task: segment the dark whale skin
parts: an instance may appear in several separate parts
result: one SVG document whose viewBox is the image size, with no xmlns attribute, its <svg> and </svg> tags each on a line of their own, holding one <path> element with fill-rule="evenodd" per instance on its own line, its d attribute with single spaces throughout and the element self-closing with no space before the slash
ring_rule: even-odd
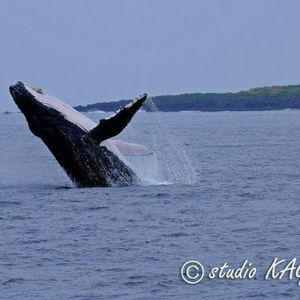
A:
<svg viewBox="0 0 300 300">
<path fill-rule="evenodd" d="M 51 152 L 73 182 L 79 187 L 91 187 L 132 186 L 137 185 L 141 182 L 138 177 L 129 165 L 125 163 L 114 153 L 105 146 L 100 145 L 101 140 L 97 139 L 94 132 L 101 132 L 101 120 L 99 125 L 95 128 L 93 134 L 84 130 L 79 126 L 69 121 L 57 110 L 47 106 L 36 100 L 34 96 L 28 91 L 23 83 L 19 81 L 17 84 L 10 86 L 10 92 L 15 102 L 26 118 L 27 122 L 32 133 L 42 139 Z M 111 118 L 111 123 L 114 123 L 112 136 L 118 133 L 115 129 L 117 123 L 121 132 L 129 122 L 134 114 L 141 106 L 148 96 L 145 93 L 145 97 L 129 108 L 128 118 L 126 119 L 127 113 L 126 109 L 121 109 L 121 120 L 118 116 Z M 105 126 L 105 130 L 109 132 L 110 127 Z M 110 134 L 106 132 L 105 136 L 110 138 Z M 103 123 L 110 123 L 106 121 Z"/>
</svg>

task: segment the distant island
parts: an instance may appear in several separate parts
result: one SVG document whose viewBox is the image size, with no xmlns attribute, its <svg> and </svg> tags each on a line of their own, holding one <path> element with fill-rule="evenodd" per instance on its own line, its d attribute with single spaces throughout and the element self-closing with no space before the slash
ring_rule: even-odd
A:
<svg viewBox="0 0 300 300">
<path fill-rule="evenodd" d="M 234 93 L 194 93 L 175 95 L 154 96 L 152 99 L 159 111 L 166 112 L 191 111 L 205 111 L 209 112 L 226 111 L 259 111 L 272 110 L 295 109 L 300 109 L 300 85 L 289 85 L 285 86 L 278 86 L 255 88 L 245 91 Z M 101 102 L 84 106 L 78 106 L 74 108 L 81 112 L 105 111 L 106 112 L 118 110 L 120 107 L 128 104 L 131 100 L 122 100 L 114 102 Z M 148 105 L 144 105 L 144 111 L 153 111 L 153 109 Z"/>
</svg>

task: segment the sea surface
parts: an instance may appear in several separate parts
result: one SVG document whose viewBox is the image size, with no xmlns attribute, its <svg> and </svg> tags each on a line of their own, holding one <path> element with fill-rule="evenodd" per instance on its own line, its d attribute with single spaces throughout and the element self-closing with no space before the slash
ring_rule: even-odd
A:
<svg viewBox="0 0 300 300">
<path fill-rule="evenodd" d="M 297 277 L 290 280 L 286 273 L 281 280 L 263 278 L 275 257 L 289 261 L 295 257 L 300 264 L 300 111 L 287 110 L 263 112 L 223 112 L 139 113 L 120 137 L 124 140 L 145 145 L 155 152 L 149 157 L 130 157 L 130 161 L 145 182 L 142 186 L 123 188 L 75 188 L 43 143 L 30 132 L 22 114 L 0 115 L 0 299 L 73 299 L 299 299 L 300 289 Z M 258 270 L 253 279 L 208 279 L 209 270 L 226 262 L 232 268 L 238 269 L 246 259 Z M 180 271 L 183 264 L 190 260 L 197 260 L 203 265 L 205 272 L 202 282 L 190 286 L 181 278 Z M 97 122 L 108 115 L 99 113 L 86 114 Z"/>
</svg>

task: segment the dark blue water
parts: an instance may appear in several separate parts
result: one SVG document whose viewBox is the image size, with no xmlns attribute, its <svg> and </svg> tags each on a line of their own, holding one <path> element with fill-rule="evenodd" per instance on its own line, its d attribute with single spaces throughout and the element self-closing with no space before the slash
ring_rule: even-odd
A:
<svg viewBox="0 0 300 300">
<path fill-rule="evenodd" d="M 121 136 L 131 141 L 142 142 L 156 151 L 159 155 L 133 162 L 140 173 L 144 169 L 150 185 L 128 188 L 109 188 L 75 189 L 42 142 L 31 134 L 22 115 L 0 115 L 0 299 L 253 299 L 299 299 L 300 288 L 295 278 L 289 281 L 286 275 L 280 280 L 265 280 L 264 275 L 275 257 L 288 260 L 299 257 L 300 177 L 300 111 L 277 111 L 273 112 L 250 112 L 138 114 L 131 127 Z M 258 269 L 255 278 L 242 280 L 211 279 L 207 277 L 209 269 L 227 262 L 233 268 L 239 268 L 246 258 Z M 193 259 L 200 261 L 205 269 L 204 279 L 197 285 L 188 285 L 180 278 L 180 269 L 183 263 Z M 102 119 L 102 114 L 90 114 L 94 120 Z M 180 157 L 175 147 L 188 154 Z"/>
</svg>

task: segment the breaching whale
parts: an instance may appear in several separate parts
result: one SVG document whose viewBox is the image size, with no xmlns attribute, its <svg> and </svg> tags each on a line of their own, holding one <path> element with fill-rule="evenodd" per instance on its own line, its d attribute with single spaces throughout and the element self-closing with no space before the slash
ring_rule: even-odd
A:
<svg viewBox="0 0 300 300">
<path fill-rule="evenodd" d="M 35 89 L 20 81 L 10 87 L 10 92 L 15 102 L 27 120 L 31 132 L 43 141 L 70 178 L 78 187 L 98 187 L 121 186 L 129 186 L 138 185 L 140 181 L 138 176 L 120 151 L 122 147 L 122 141 L 117 140 L 117 143 L 110 139 L 120 133 L 129 123 L 136 112 L 140 109 L 147 98 L 147 94 L 142 94 L 126 106 L 121 108 L 116 114 L 109 118 L 101 119 L 98 125 L 84 115 L 80 113 L 65 103 L 43 92 L 42 89 Z M 138 152 L 144 151 L 146 155 L 151 153 L 148 148 L 139 145 L 124 143 L 128 151 L 128 145 L 132 147 L 134 153 L 136 147 Z"/>
</svg>

